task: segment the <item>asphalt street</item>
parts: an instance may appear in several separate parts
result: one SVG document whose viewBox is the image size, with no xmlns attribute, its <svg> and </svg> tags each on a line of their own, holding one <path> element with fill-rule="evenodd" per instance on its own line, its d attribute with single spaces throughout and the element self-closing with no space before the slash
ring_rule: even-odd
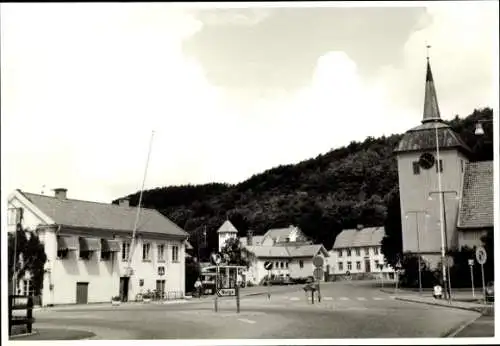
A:
<svg viewBox="0 0 500 346">
<path fill-rule="evenodd" d="M 372 287 L 372 283 L 356 282 L 337 282 L 321 284 L 322 301 L 313 303 L 308 299 L 300 286 L 289 286 L 272 293 L 269 300 L 266 295 L 253 295 L 241 297 L 241 312 L 236 314 L 236 303 L 234 297 L 219 299 L 219 311 L 214 313 L 214 302 L 213 297 L 190 301 L 182 304 L 126 304 L 116 307 L 110 305 L 55 308 L 51 310 L 37 312 L 35 328 L 51 328 L 64 326 L 68 328 L 86 330 L 96 334 L 95 339 L 115 340 L 120 339 L 234 339 L 242 338 L 259 339 L 290 338 L 347 338 L 440 337 L 466 324 L 480 315 L 475 312 L 426 305 L 396 300 L 394 296 Z"/>
</svg>

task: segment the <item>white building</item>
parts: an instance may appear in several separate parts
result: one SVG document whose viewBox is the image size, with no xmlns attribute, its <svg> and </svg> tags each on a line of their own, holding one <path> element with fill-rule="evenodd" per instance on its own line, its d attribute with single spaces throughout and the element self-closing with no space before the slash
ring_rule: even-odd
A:
<svg viewBox="0 0 500 346">
<path fill-rule="evenodd" d="M 258 285 L 266 276 L 268 272 L 264 267 L 264 263 L 268 261 L 273 263 L 273 267 L 269 274 L 276 276 L 296 278 L 305 278 L 313 275 L 314 267 L 312 261 L 315 256 L 328 257 L 328 251 L 320 244 L 311 244 L 299 228 L 294 226 L 287 227 L 289 228 L 272 229 L 268 230 L 263 236 L 254 236 L 253 231 L 249 231 L 247 237 L 242 237 L 239 239 L 247 257 L 250 262 L 250 266 L 245 274 L 246 280 Z M 218 231 L 220 247 L 228 238 L 237 236 L 237 229 L 227 220 Z M 323 269 L 324 271 L 327 265 L 325 258 Z"/>
<path fill-rule="evenodd" d="M 381 242 L 384 236 L 384 231 L 383 227 L 374 227 L 364 228 L 361 224 L 355 229 L 351 229 L 343 230 L 336 238 L 332 250 L 330 251 L 329 264 L 333 272 L 336 277 L 342 277 L 348 274 L 354 278 L 367 278 L 382 277 L 392 279 L 394 278 L 394 269 L 387 264 L 381 250 Z"/>
<path fill-rule="evenodd" d="M 41 297 L 42 305 L 102 302 L 110 301 L 111 297 L 119 295 L 123 301 L 135 300 L 136 294 L 155 289 L 165 295 L 184 297 L 185 269 L 185 244 L 188 234 L 156 210 L 141 208 L 134 249 L 131 249 L 131 238 L 137 211 L 136 207 L 130 207 L 126 199 L 120 201 L 120 205 L 107 204 L 69 199 L 66 196 L 66 189 L 56 189 L 54 197 L 27 193 L 17 190 L 8 197 L 9 215 L 18 215 L 22 211 L 21 223 L 24 229 L 37 232 L 44 246 L 47 257 L 46 272 Z M 18 286 L 22 290 L 29 286 L 29 276 L 19 280 Z M 11 220 L 9 227 L 9 231 L 15 230 L 15 218 Z M 127 271 L 129 255 L 131 259 L 132 275 Z"/>
</svg>

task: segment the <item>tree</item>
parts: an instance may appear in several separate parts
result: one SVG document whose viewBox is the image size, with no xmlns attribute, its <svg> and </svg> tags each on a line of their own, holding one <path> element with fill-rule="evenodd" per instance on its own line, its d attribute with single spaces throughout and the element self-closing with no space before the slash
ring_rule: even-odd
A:
<svg viewBox="0 0 500 346">
<path fill-rule="evenodd" d="M 249 266 L 249 263 L 243 254 L 242 248 L 240 242 L 238 238 L 229 238 L 226 242 L 221 250 L 221 255 L 223 262 L 228 265 Z"/>
<path fill-rule="evenodd" d="M 195 262 L 192 258 L 186 258 L 185 265 L 185 292 L 191 292 L 197 279 L 200 277 L 201 273 L 199 263 Z"/>
<path fill-rule="evenodd" d="M 396 186 L 387 198 L 387 215 L 384 223 L 385 235 L 382 241 L 381 249 L 387 263 L 394 267 L 395 267 L 397 263 L 401 261 L 403 257 L 402 240 L 401 214 L 400 203 L 399 188 Z"/>
<path fill-rule="evenodd" d="M 44 267 L 47 259 L 44 248 L 39 239 L 38 235 L 34 232 L 25 230 L 19 226 L 14 235 L 13 233 L 8 233 L 8 271 L 9 283 L 11 283 L 15 277 L 16 282 L 24 277 L 28 273 L 30 274 L 30 278 L 33 286 L 34 295 L 40 295 L 43 285 Z"/>
<path fill-rule="evenodd" d="M 485 279 L 487 281 L 491 281 L 494 277 L 494 229 L 492 228 L 487 231 L 486 235 L 482 237 L 481 241 L 482 241 L 487 254 L 487 260 L 485 264 L 484 263 Z"/>
</svg>

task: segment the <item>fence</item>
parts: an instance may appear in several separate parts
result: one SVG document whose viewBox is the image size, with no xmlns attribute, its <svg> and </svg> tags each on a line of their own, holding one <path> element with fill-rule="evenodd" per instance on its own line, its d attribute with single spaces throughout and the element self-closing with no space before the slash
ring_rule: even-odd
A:
<svg viewBox="0 0 500 346">
<path fill-rule="evenodd" d="M 25 325 L 28 333 L 32 333 L 32 324 L 34 323 L 33 312 L 33 296 L 9 295 L 9 336 L 12 335 L 12 327 L 18 325 Z M 13 313 L 18 310 L 26 310 L 26 314 L 21 316 Z"/>
</svg>

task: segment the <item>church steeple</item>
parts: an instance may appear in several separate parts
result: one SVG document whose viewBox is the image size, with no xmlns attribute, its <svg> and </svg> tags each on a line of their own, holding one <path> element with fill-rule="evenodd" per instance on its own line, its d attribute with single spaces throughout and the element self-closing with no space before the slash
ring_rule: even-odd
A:
<svg viewBox="0 0 500 346">
<path fill-rule="evenodd" d="M 429 57 L 427 55 L 427 67 L 426 78 L 425 91 L 424 108 L 422 124 L 429 122 L 436 121 L 441 121 L 439 108 L 437 98 L 434 82 L 430 65 Z"/>
</svg>

